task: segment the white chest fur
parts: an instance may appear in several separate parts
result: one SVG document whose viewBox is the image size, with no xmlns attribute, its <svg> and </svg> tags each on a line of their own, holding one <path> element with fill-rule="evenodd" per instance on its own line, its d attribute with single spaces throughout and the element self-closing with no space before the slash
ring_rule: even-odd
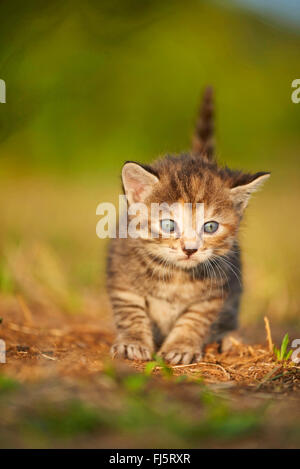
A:
<svg viewBox="0 0 300 469">
<path fill-rule="evenodd" d="M 148 313 L 152 321 L 157 325 L 162 335 L 167 335 L 170 331 L 176 320 L 183 311 L 200 298 L 202 287 L 196 282 L 178 282 L 174 281 L 169 283 L 163 282 L 160 283 L 153 289 L 152 294 L 147 296 Z"/>
<path fill-rule="evenodd" d="M 148 313 L 151 319 L 156 325 L 163 336 L 166 336 L 170 331 L 173 325 L 178 317 L 184 310 L 186 306 L 177 302 L 170 302 L 164 299 L 149 296 L 147 299 L 148 309 Z"/>
</svg>

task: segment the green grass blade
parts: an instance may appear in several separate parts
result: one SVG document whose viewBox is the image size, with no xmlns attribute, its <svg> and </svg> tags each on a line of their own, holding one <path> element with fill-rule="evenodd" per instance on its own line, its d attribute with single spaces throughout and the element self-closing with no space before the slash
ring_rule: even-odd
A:
<svg viewBox="0 0 300 469">
<path fill-rule="evenodd" d="M 288 333 L 286 333 L 282 341 L 280 353 L 280 359 L 283 360 L 284 360 L 286 353 L 287 347 L 289 342 L 289 338 Z"/>
</svg>

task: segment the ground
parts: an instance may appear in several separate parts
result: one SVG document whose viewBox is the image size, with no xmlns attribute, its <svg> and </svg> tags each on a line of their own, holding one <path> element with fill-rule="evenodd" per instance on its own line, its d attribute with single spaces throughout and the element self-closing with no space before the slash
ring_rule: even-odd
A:
<svg viewBox="0 0 300 469">
<path fill-rule="evenodd" d="M 113 340 L 113 329 L 105 296 L 99 300 L 102 308 L 101 320 L 93 309 L 84 315 L 73 315 L 52 311 L 50 315 L 39 306 L 29 305 L 21 295 L 2 299 L 0 303 L 0 311 L 5 312 L 0 327 L 0 337 L 5 340 L 7 349 L 6 364 L 1 364 L 0 387 L 0 447 L 140 447 L 173 448 L 234 447 L 238 448 L 299 447 L 300 435 L 300 367 L 289 361 L 279 362 L 269 350 L 266 340 L 259 344 L 249 344 L 249 336 L 258 334 L 254 331 L 241 331 L 239 339 L 231 338 L 229 350 L 219 353 L 215 344 L 207 347 L 203 362 L 194 365 L 169 367 L 160 362 L 143 363 L 126 361 L 112 362 L 109 356 L 109 349 Z"/>
</svg>

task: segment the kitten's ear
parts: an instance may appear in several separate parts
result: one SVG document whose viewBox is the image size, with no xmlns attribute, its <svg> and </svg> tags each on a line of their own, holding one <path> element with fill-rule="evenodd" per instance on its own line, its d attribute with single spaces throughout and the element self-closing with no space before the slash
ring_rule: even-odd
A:
<svg viewBox="0 0 300 469">
<path fill-rule="evenodd" d="M 257 191 L 270 176 L 270 172 L 260 172 L 253 175 L 249 176 L 248 181 L 243 178 L 242 182 L 238 182 L 234 187 L 230 189 L 231 197 L 237 210 L 241 213 L 244 211 L 252 194 Z"/>
<path fill-rule="evenodd" d="M 134 162 L 126 162 L 123 167 L 122 172 L 122 180 L 124 188 L 129 204 L 139 202 L 144 202 L 147 197 L 148 197 L 159 180 L 157 176 L 153 173 L 151 167 L 143 166 Z"/>
</svg>

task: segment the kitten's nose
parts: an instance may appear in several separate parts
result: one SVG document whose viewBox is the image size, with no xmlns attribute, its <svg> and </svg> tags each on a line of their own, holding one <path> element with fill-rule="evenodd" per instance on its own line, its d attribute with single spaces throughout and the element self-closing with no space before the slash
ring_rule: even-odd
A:
<svg viewBox="0 0 300 469">
<path fill-rule="evenodd" d="M 197 252 L 198 249 L 190 249 L 183 247 L 182 249 L 185 254 L 189 257 L 196 252 Z"/>
</svg>

